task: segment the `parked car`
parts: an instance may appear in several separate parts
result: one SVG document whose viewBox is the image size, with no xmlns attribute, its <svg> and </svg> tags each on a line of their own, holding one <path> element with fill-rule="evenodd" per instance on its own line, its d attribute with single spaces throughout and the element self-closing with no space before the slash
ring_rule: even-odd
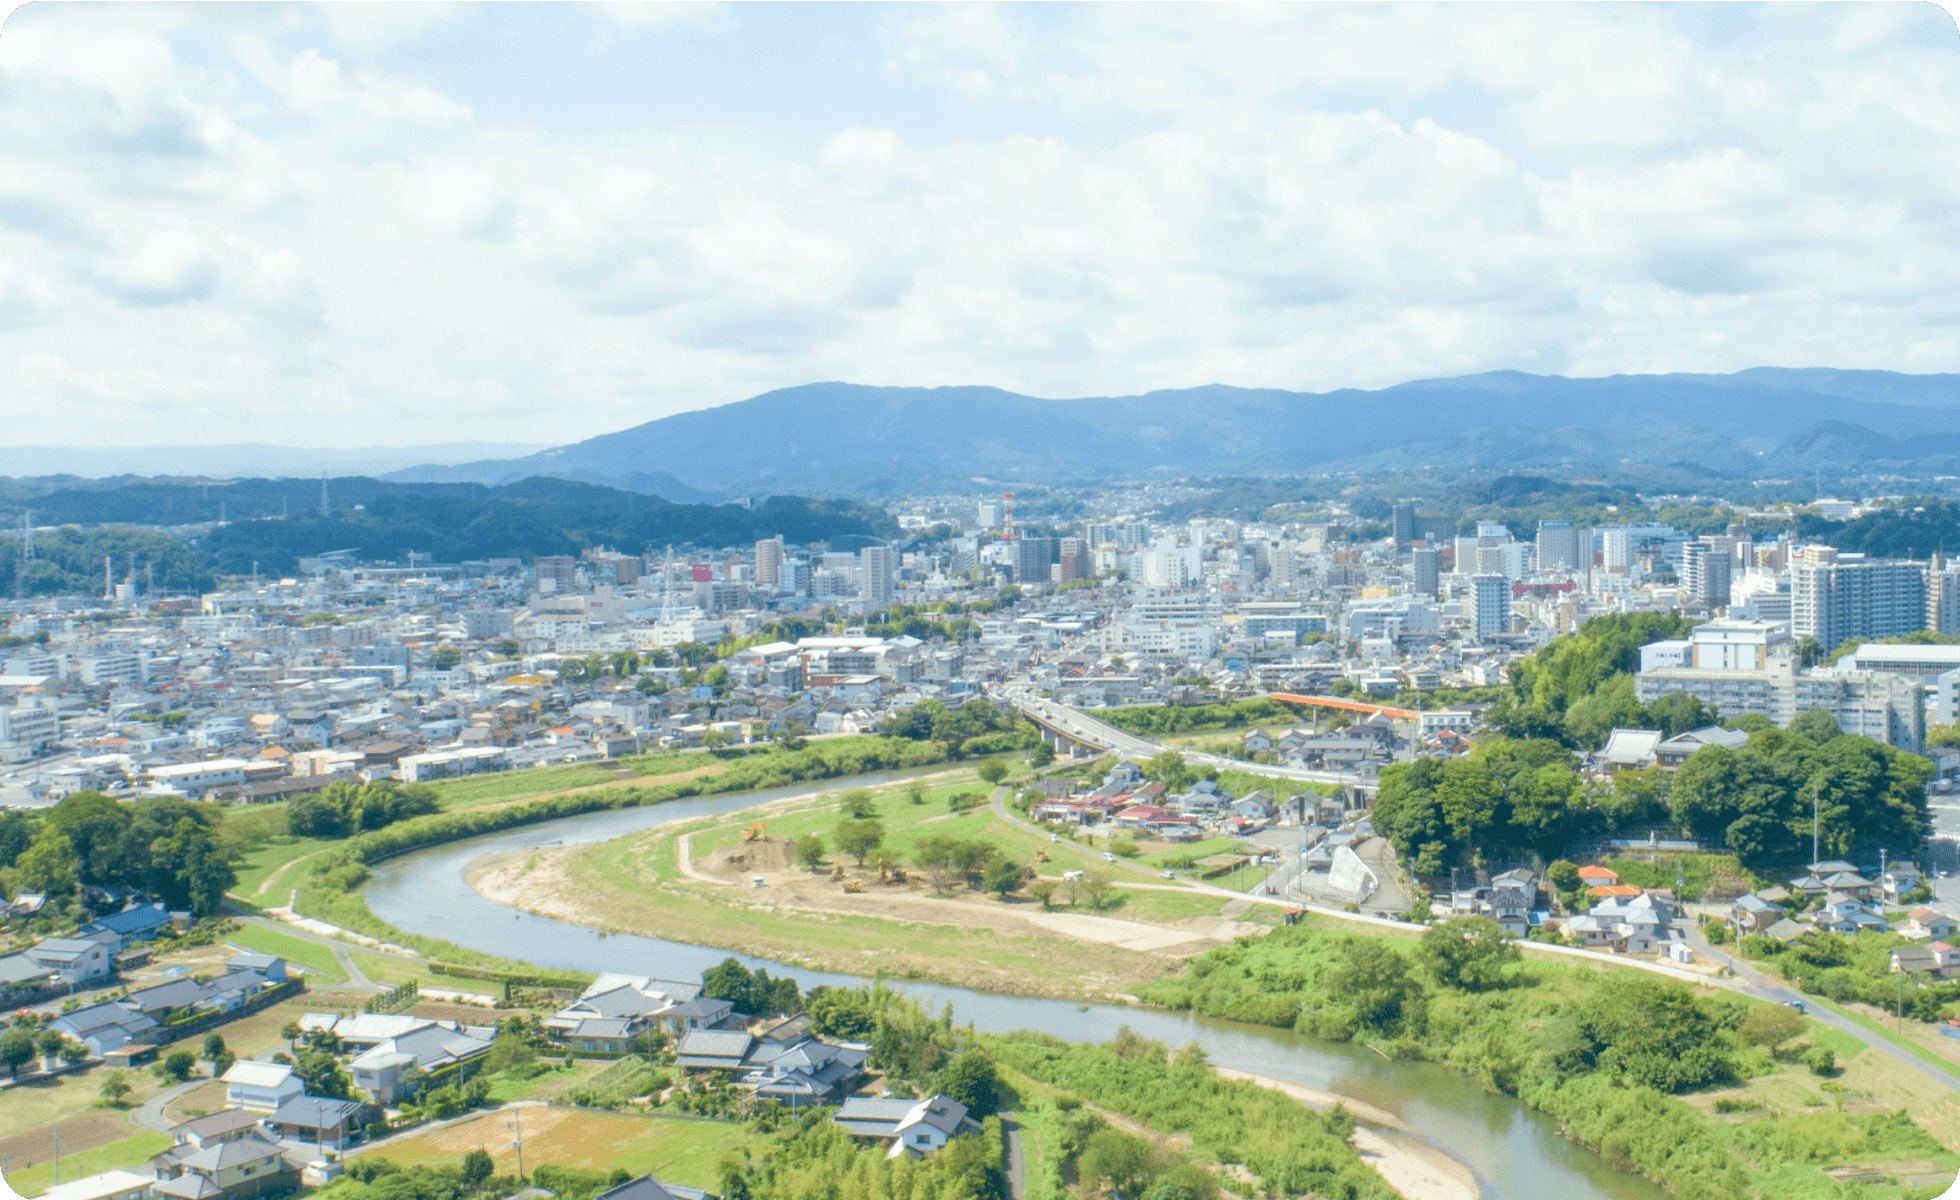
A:
<svg viewBox="0 0 1960 1200">
<path fill-rule="evenodd" d="M 1101 856 L 1107 861 L 1113 863 L 1117 861 L 1117 856 L 1112 852 L 1104 851 Z"/>
</svg>

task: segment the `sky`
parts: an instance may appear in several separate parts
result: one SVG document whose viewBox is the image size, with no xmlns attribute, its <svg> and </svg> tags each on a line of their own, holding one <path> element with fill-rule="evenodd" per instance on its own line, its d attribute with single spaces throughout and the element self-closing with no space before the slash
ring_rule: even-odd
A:
<svg viewBox="0 0 1960 1200">
<path fill-rule="evenodd" d="M 1960 34 L 1948 12 L 1927 3 L 1784 5 L 773 5 L 69 4 L 38 1 L 12 11 L 0 33 L 0 444 L 369 446 L 472 441 L 561 443 L 799 383 L 988 384 L 1049 398 L 1213 384 L 1320 390 L 1507 369 L 1582 376 L 1800 365 L 1960 372 Z"/>
</svg>

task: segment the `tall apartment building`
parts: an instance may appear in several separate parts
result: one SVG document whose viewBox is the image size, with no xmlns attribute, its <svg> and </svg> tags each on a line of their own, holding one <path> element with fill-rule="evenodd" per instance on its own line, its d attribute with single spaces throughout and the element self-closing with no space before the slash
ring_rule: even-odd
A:
<svg viewBox="0 0 1960 1200">
<path fill-rule="evenodd" d="M 1731 598 L 1732 565 L 1729 548 L 1715 544 L 1714 539 L 1705 538 L 1684 544 L 1682 568 L 1680 576 L 1682 602 L 1717 608 L 1728 605 Z"/>
<path fill-rule="evenodd" d="M 1601 549 L 1603 566 L 1610 572 L 1626 572 L 1633 565 L 1632 540 L 1631 531 L 1623 528 L 1603 530 L 1601 536 L 1602 544 Z"/>
<path fill-rule="evenodd" d="M 1072 537 L 1060 539 L 1057 561 L 1060 582 L 1091 578 L 1094 574 L 1094 566 L 1086 539 Z"/>
<path fill-rule="evenodd" d="M 1408 548 L 1416 539 L 1416 521 L 1415 504 L 1394 504 L 1391 509 L 1391 521 L 1394 544 L 1398 550 Z"/>
<path fill-rule="evenodd" d="M 1476 640 L 1483 641 L 1494 635 L 1508 631 L 1511 613 L 1512 592 L 1510 579 L 1502 574 L 1481 573 L 1472 577 L 1470 590 L 1466 598 L 1470 604 L 1471 627 Z"/>
<path fill-rule="evenodd" d="M 1056 539 L 1037 537 L 1023 537 L 1014 542 L 1014 575 L 1016 582 L 1024 585 L 1049 583 L 1052 577 L 1051 567 L 1056 559 Z"/>
<path fill-rule="evenodd" d="M 1828 651 L 1853 637 L 1882 638 L 1902 635 L 1927 626 L 1927 578 L 1922 564 L 1839 553 L 1827 547 L 1806 546 L 1801 560 L 1792 565 L 1791 610 L 1795 636 L 1813 638 Z"/>
<path fill-rule="evenodd" d="M 569 592 L 576 589 L 577 558 L 571 556 L 539 556 L 534 561 L 539 591 Z M 551 585 L 548 589 L 547 582 Z"/>
<path fill-rule="evenodd" d="M 1918 752 L 1926 731 L 1923 679 L 1893 672 L 1851 669 L 1799 670 L 1780 622 L 1729 620 L 1708 622 L 1696 627 L 1685 641 L 1650 644 L 1642 650 L 1643 669 L 1635 676 L 1635 698 L 1644 705 L 1671 693 L 1686 692 L 1717 708 L 1725 719 L 1756 713 L 1785 728 L 1801 712 L 1819 708 L 1832 713 L 1844 732 L 1872 738 L 1911 752 Z"/>
<path fill-rule="evenodd" d="M 890 546 L 880 544 L 865 547 L 859 552 L 860 584 L 860 596 L 868 613 L 890 608 L 895 596 L 895 571 L 894 554 Z"/>
<path fill-rule="evenodd" d="M 1434 597 L 1439 594 L 1439 553 L 1435 548 L 1421 547 L 1413 550 L 1413 590 L 1418 594 Z"/>
<path fill-rule="evenodd" d="M 1948 566 L 1941 555 L 1935 555 L 1926 577 L 1926 629 L 1945 634 L 1960 633 L 1960 566 Z"/>
<path fill-rule="evenodd" d="M 1086 526 L 1085 533 L 1089 549 L 1094 550 L 1105 544 L 1117 544 L 1117 526 L 1112 523 L 1093 523 Z"/>
<path fill-rule="evenodd" d="M 982 529 L 997 529 L 1002 527 L 1004 522 L 1003 505 L 993 502 L 982 502 L 976 506 L 976 526 Z"/>
<path fill-rule="evenodd" d="M 1538 568 L 1545 570 L 1554 569 L 1581 570 L 1591 565 L 1590 531 L 1577 529 L 1571 520 L 1540 520 L 1537 531 L 1536 546 Z"/>
<path fill-rule="evenodd" d="M 771 588 L 779 587 L 782 581 L 781 574 L 785 556 L 784 542 L 779 536 L 755 542 L 755 581 L 759 586 Z"/>
</svg>

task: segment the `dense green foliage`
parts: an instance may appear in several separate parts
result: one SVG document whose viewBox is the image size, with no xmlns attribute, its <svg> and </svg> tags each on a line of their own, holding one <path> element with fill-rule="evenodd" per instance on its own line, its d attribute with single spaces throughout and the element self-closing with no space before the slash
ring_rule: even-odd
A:
<svg viewBox="0 0 1960 1200">
<path fill-rule="evenodd" d="M 1639 668 L 1640 648 L 1652 642 L 1685 637 L 1693 622 L 1681 617 L 1651 612 L 1597 617 L 1512 666 L 1506 695 L 1486 715 L 1487 723 L 1513 737 L 1554 738 L 1575 749 L 1597 749 L 1613 727 L 1661 728 L 1672 734 L 1711 722 L 1691 701 L 1670 697 L 1645 709 L 1634 701 L 1632 674 Z"/>
<path fill-rule="evenodd" d="M 1018 1033 L 986 1040 L 1001 1064 L 1161 1131 L 1189 1134 L 1195 1154 L 1224 1163 L 1243 1163 L 1269 1195 L 1317 1194 L 1335 1200 L 1392 1200 L 1396 1193 L 1361 1161 L 1350 1143 L 1353 1120 L 1342 1110 L 1318 1114 L 1303 1109 L 1298 1101 L 1248 1082 L 1223 1080 L 1209 1068 L 1201 1051 L 1191 1047 L 1172 1056 L 1163 1044 L 1138 1037 L 1125 1028 L 1110 1043 L 1075 1047 L 1043 1033 Z M 1145 1170 L 1126 1154 L 1122 1166 L 1098 1168 L 1091 1159 L 1078 1168 L 1082 1176 L 1125 1174 L 1133 1180 Z M 1113 1165 L 1120 1141 L 1103 1152 Z"/>
<path fill-rule="evenodd" d="M 102 555 L 115 552 L 120 573 L 130 548 L 158 565 L 157 587 L 175 591 L 206 590 L 212 572 L 246 575 L 256 561 L 266 573 L 292 573 L 299 557 L 352 547 L 361 559 L 395 560 L 408 548 L 445 562 L 577 553 L 604 544 L 630 553 L 668 544 L 736 545 L 779 534 L 792 543 L 896 537 L 898 527 L 883 510 L 854 502 L 775 495 L 759 506 L 683 504 L 603 486 L 537 477 L 502 486 L 392 483 L 357 477 L 330 480 L 331 513 L 319 512 L 320 481 L 297 479 L 249 479 L 217 485 L 142 480 L 115 487 L 78 487 L 55 490 L 30 501 L 38 521 L 186 525 L 228 519 L 189 548 L 164 535 L 117 529 L 36 537 L 37 562 L 30 565 L 29 592 L 100 592 Z M 18 552 L 0 552 L 0 586 L 11 593 Z M 9 506 L 9 524 L 18 524 L 18 506 Z"/>
<path fill-rule="evenodd" d="M 1842 1163 L 1877 1146 L 1920 1155 L 1937 1151 L 1937 1143 L 1902 1114 L 1770 1115 L 1742 1127 L 1710 1122 L 1672 1096 L 1775 1068 L 1762 1046 L 1795 1036 L 1785 1027 L 1766 1037 L 1762 1022 L 1748 1019 L 1761 1007 L 1731 996 L 1698 997 L 1688 985 L 1646 972 L 1601 972 L 1548 964 L 1491 962 L 1488 970 L 1462 974 L 1454 955 L 1438 957 L 1440 934 L 1434 929 L 1410 953 L 1394 943 L 1300 925 L 1215 950 L 1193 961 L 1183 977 L 1153 986 L 1145 999 L 1218 1017 L 1298 1029 L 1324 1037 L 1368 1039 L 1396 1057 L 1430 1059 L 1460 1069 L 1558 1119 L 1566 1135 L 1692 1199 L 1784 1194 L 1759 1187 L 1768 1176 L 1799 1169 L 1823 1185 L 1814 1168 Z M 1753 1165 L 1742 1164 L 1729 1139 L 1747 1147 Z M 1477 940 L 1474 926 L 1452 922 L 1458 935 Z M 1451 972 L 1475 989 L 1450 985 Z"/>
<path fill-rule="evenodd" d="M 8 884 L 14 892 L 40 892 L 55 897 L 73 896 L 80 885 L 131 887 L 152 893 L 170 908 L 206 916 L 216 910 L 224 892 L 236 881 L 229 850 L 219 840 L 220 811 L 213 805 L 165 796 L 144 797 L 126 805 L 96 791 L 73 793 L 42 814 L 9 814 L 0 824 L 0 868 L 10 868 Z"/>
<path fill-rule="evenodd" d="M 379 829 L 398 821 L 441 811 L 434 789 L 421 785 L 401 786 L 384 780 L 365 784 L 335 783 L 316 793 L 299 794 L 286 803 L 286 830 L 290 836 L 322 838 L 343 837 L 352 833 Z"/>
<path fill-rule="evenodd" d="M 34 541 L 35 559 L 22 563 L 19 538 L 0 538 L 0 594 L 14 596 L 17 584 L 21 593 L 28 596 L 104 594 L 104 559 L 112 559 L 115 582 L 127 581 L 132 552 L 136 555 L 139 588 L 152 578 L 157 592 L 190 593 L 209 591 L 215 582 L 207 564 L 181 541 L 166 534 L 130 528 L 62 529 L 54 533 L 38 533 Z"/>
<path fill-rule="evenodd" d="M 1260 698 L 1246 700 L 1187 706 L 1165 705 L 1138 705 L 1099 710 L 1096 716 L 1109 724 L 1145 737 L 1215 729 L 1238 728 L 1272 722 L 1291 723 L 1307 719 L 1307 710 L 1301 706 Z"/>
<path fill-rule="evenodd" d="M 765 969 L 749 970 L 731 956 L 702 974 L 703 995 L 712 999 L 727 1000 L 734 1005 L 735 1011 L 753 1017 L 767 1017 L 801 1011 L 802 999 L 797 982 L 790 977 L 772 978 Z"/>
<path fill-rule="evenodd" d="M 1532 851 L 1551 859 L 1565 841 L 1602 827 L 1601 804 L 1585 788 L 1573 756 L 1557 741 L 1497 739 L 1480 742 L 1469 755 L 1449 761 L 1427 758 L 1384 768 L 1373 817 L 1374 825 L 1418 875 L 1446 875 L 1452 866 L 1469 865 L 1481 851 Z"/>
<path fill-rule="evenodd" d="M 937 742 L 946 746 L 948 755 L 956 759 L 1027 747 L 1039 743 L 1038 731 L 1012 708 L 997 706 L 985 700 L 973 699 L 950 711 L 937 700 L 925 700 L 887 721 L 879 730 L 886 736 L 912 740 Z"/>
</svg>

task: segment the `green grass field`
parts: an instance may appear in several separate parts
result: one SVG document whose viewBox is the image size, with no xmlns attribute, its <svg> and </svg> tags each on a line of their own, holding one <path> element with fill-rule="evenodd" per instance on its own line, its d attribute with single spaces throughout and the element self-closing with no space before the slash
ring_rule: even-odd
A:
<svg viewBox="0 0 1960 1200">
<path fill-rule="evenodd" d="M 716 1165 L 724 1154 L 738 1154 L 760 1137 L 742 1125 L 671 1117 L 651 1117 L 565 1109 L 523 1109 L 521 1118 L 526 1171 L 541 1162 L 604 1170 L 620 1167 L 635 1175 L 649 1173 L 662 1182 L 692 1187 L 714 1187 L 718 1182 Z M 509 1145 L 515 1137 L 510 1113 L 494 1113 L 447 1128 L 364 1152 L 402 1164 L 454 1165 L 464 1154 L 480 1146 L 491 1154 L 499 1174 L 515 1171 L 517 1152 Z"/>
<path fill-rule="evenodd" d="M 501 984 L 434 974 L 424 962 L 405 960 L 392 955 L 350 950 L 350 959 L 372 980 L 378 983 L 398 984 L 414 981 L 421 989 L 435 989 L 493 995 L 501 994 Z"/>
<path fill-rule="evenodd" d="M 284 905 L 291 884 L 297 884 L 297 878 L 281 881 L 290 885 L 270 887 L 263 896 L 258 894 L 259 887 L 280 868 L 336 843 L 336 839 L 294 838 L 281 834 L 247 852 L 237 867 L 237 881 L 231 890 L 232 894 L 260 907 Z"/>
<path fill-rule="evenodd" d="M 173 1144 L 171 1136 L 144 1130 L 107 1145 L 61 1156 L 61 1179 L 70 1181 L 116 1169 L 132 1170 L 141 1173 L 150 1158 Z M 8 1169 L 5 1183 L 21 1196 L 35 1196 L 54 1184 L 55 1172 L 54 1162 L 35 1162 L 31 1167 Z"/>
<path fill-rule="evenodd" d="M 607 767 L 594 764 L 581 764 L 567 767 L 535 768 L 463 777 L 431 784 L 444 811 L 473 808 L 495 803 L 539 797 L 597 784 L 625 783 Z"/>
<path fill-rule="evenodd" d="M 257 953 L 274 954 L 305 970 L 305 977 L 310 982 L 345 983 L 346 977 L 331 948 L 322 944 L 270 929 L 245 925 L 226 937 L 227 942 Z"/>
</svg>

